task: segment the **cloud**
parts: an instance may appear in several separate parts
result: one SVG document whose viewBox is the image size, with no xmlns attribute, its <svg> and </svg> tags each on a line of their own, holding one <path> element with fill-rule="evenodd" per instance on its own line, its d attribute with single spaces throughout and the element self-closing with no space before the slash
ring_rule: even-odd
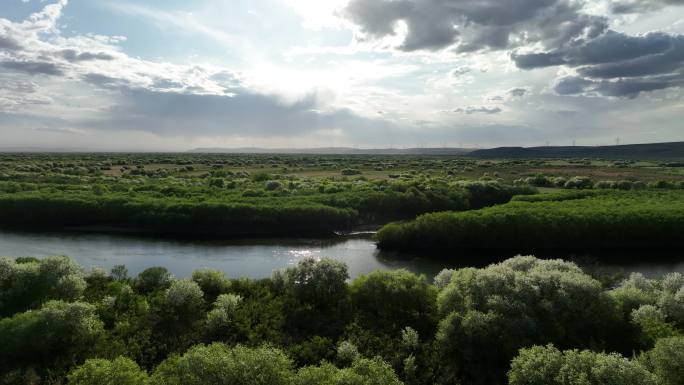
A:
<svg viewBox="0 0 684 385">
<path fill-rule="evenodd" d="M 15 78 L 5 85 L 12 87 L 11 92 L 0 93 L 0 110 L 6 113 L 23 105 L 53 102 L 50 98 L 36 96 L 37 85 L 30 80 L 18 80 L 22 77 L 48 82 L 61 82 L 63 88 L 68 85 L 97 98 L 105 98 L 106 103 L 79 101 L 74 103 L 85 105 L 72 116 L 66 116 L 50 125 L 40 122 L 39 127 L 48 127 L 51 132 L 61 132 L 65 127 L 74 132 L 85 132 L 90 129 L 111 131 L 132 130 L 161 135 L 172 135 L 188 137 L 215 136 L 281 137 L 286 138 L 318 132 L 368 132 L 390 126 L 387 122 L 358 116 L 348 109 L 331 107 L 324 104 L 319 92 L 313 91 L 299 98 L 285 98 L 273 93 L 265 94 L 249 87 L 237 72 L 219 66 L 196 64 L 184 65 L 144 60 L 126 55 L 117 47 L 122 38 L 90 35 L 66 37 L 55 27 L 66 0 L 48 6 L 19 24 L 0 18 L 5 41 L 21 41 L 16 50 L 5 52 L 0 58 L 0 67 L 11 71 Z M 18 120 L 21 114 L 15 113 Z"/>
<path fill-rule="evenodd" d="M 76 50 L 72 49 L 66 49 L 62 51 L 62 57 L 68 61 L 73 62 L 85 61 L 98 60 L 103 60 L 105 61 L 114 60 L 115 57 L 112 54 L 103 52 L 80 52 Z"/>
<path fill-rule="evenodd" d="M 82 122 L 82 126 L 115 131 L 121 127 L 131 127 L 137 130 L 161 134 L 181 135 L 190 137 L 197 136 L 245 135 L 255 137 L 281 137 L 285 138 L 325 130 L 343 129 L 345 133 L 355 130 L 372 130 L 387 124 L 378 121 L 359 117 L 347 110 L 320 111 L 314 94 L 294 104 L 286 105 L 272 97 L 242 90 L 232 97 L 217 95 L 199 95 L 171 92 L 160 92 L 137 88 L 137 89 L 122 88 L 114 106 L 99 114 L 96 118 Z"/>
<path fill-rule="evenodd" d="M 43 104 L 48 104 L 52 102 L 50 98 L 40 93 L 40 88 L 35 82 L 24 81 L 8 78 L 0 78 L 0 112 L 13 112 L 17 107 Z"/>
<path fill-rule="evenodd" d="M 453 78 L 457 78 L 471 72 L 473 70 L 468 66 L 460 66 L 458 67 L 453 69 L 449 71 L 449 75 Z"/>
<path fill-rule="evenodd" d="M 594 80 L 572 76 L 566 77 L 559 79 L 554 87 L 555 92 L 561 95 L 595 95 L 634 98 L 643 92 L 653 91 L 676 87 L 680 87 L 684 86 L 684 76 L 679 75 L 670 75 L 644 78 L 609 80 Z"/>
<path fill-rule="evenodd" d="M 661 9 L 667 6 L 679 6 L 684 5 L 684 0 L 613 0 L 610 5 L 610 8 L 613 13 L 620 14 L 642 13 Z"/>
<path fill-rule="evenodd" d="M 501 113 L 503 110 L 499 107 L 495 106 L 491 107 L 485 106 L 469 106 L 465 107 L 461 107 L 454 110 L 454 112 L 470 115 L 475 114 L 482 114 L 491 115 Z"/>
<path fill-rule="evenodd" d="M 358 26 L 363 38 L 377 39 L 394 35 L 400 22 L 406 24 L 407 32 L 402 43 L 395 48 L 405 51 L 427 50 L 431 51 L 452 48 L 460 52 L 468 52 L 486 49 L 495 50 L 505 49 L 537 43 L 547 47 L 553 47 L 563 45 L 576 38 L 597 36 L 607 28 L 607 21 L 603 17 L 582 13 L 581 3 L 568 0 L 517 0 L 503 1 L 499 0 L 457 1 L 431 0 L 351 0 L 343 13 L 351 22 Z"/>
<path fill-rule="evenodd" d="M 0 67 L 11 70 L 26 73 L 32 75 L 42 74 L 45 75 L 61 75 L 64 73 L 57 64 L 48 62 L 8 60 L 6 61 L 0 61 Z"/>
<path fill-rule="evenodd" d="M 507 95 L 514 98 L 519 98 L 524 96 L 528 94 L 529 90 L 525 88 L 514 88 L 507 91 Z"/>
<path fill-rule="evenodd" d="M 513 53 L 511 57 L 516 64 L 518 68 L 527 69 L 563 65 L 574 67 L 589 65 L 600 65 L 620 63 L 627 67 L 637 64 L 652 68 L 655 73 L 663 72 L 662 68 L 658 69 L 657 62 L 662 62 L 667 67 L 680 65 L 684 58 L 684 36 L 678 35 L 673 35 L 657 32 L 639 36 L 630 36 L 623 33 L 609 31 L 597 38 L 579 41 L 571 46 L 563 47 L 541 53 L 521 54 Z M 642 74 L 650 71 L 646 68 L 642 68 Z M 619 74 L 610 77 L 625 76 Z"/>
<path fill-rule="evenodd" d="M 558 81 L 555 87 L 556 92 L 564 95 L 585 93 L 588 89 L 598 95 L 611 96 L 625 96 L 632 97 L 644 92 L 681 86 L 684 81 L 684 36 L 654 32 L 639 36 L 631 36 L 613 31 L 609 31 L 594 39 L 579 41 L 571 47 L 565 47 L 546 52 L 526 54 L 512 54 L 512 59 L 520 69 L 529 69 L 553 66 L 564 66 L 574 68 L 579 76 L 567 77 Z"/>
</svg>

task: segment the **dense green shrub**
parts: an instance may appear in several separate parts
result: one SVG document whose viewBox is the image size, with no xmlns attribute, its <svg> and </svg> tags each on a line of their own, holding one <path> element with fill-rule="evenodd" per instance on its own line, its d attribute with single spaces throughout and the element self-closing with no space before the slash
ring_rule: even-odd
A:
<svg viewBox="0 0 684 385">
<path fill-rule="evenodd" d="M 206 346 L 195 346 L 181 356 L 175 356 L 168 359 L 159 365 L 152 374 L 150 385 L 195 385 L 218 384 L 245 385 L 290 385 L 293 377 L 291 360 L 279 350 L 267 347 L 257 348 L 249 348 L 242 346 L 238 346 L 231 348 L 221 343 L 216 343 Z"/>
<path fill-rule="evenodd" d="M 652 246 L 674 246 L 683 244 L 680 232 L 684 225 L 684 194 L 678 191 L 640 192 L 614 192 L 581 199 L 546 200 L 526 202 L 519 199 L 508 204 L 475 211 L 427 214 L 407 223 L 392 223 L 382 228 L 377 235 L 380 247 L 387 249 L 431 249 L 504 248 L 522 250 L 546 248 L 572 248 Z"/>
<path fill-rule="evenodd" d="M 436 338 L 439 348 L 446 360 L 447 379 L 462 378 L 473 384 L 480 383 L 484 384 L 497 382 L 506 373 L 498 372 L 492 368 L 504 368 L 521 347 L 550 342 L 563 346 L 586 346 L 593 341 L 605 341 L 616 318 L 610 298 L 605 295 L 599 282 L 584 273 L 574 264 L 557 260 L 544 261 L 531 257 L 517 257 L 481 270 L 469 268 L 454 271 L 447 286 L 440 291 L 437 301 L 442 319 Z M 483 345 L 496 346 L 496 349 L 481 349 Z"/>
<path fill-rule="evenodd" d="M 363 328 L 379 332 L 399 333 L 405 327 L 409 326 L 425 334 L 432 334 L 436 323 L 436 313 L 435 300 L 437 293 L 434 287 L 428 283 L 425 277 L 416 275 L 406 270 L 398 270 L 396 271 L 378 271 L 356 278 L 352 283 L 350 287 L 352 301 L 357 320 Z"/>
<path fill-rule="evenodd" d="M 340 385 L 403 385 L 391 367 L 381 360 L 377 359 L 356 359 L 351 366 L 352 367 L 340 369 L 330 364 L 324 364 L 319 367 L 306 367 L 299 370 L 296 375 L 294 382 L 295 385 L 317 385 L 321 384 Z"/>
<path fill-rule="evenodd" d="M 111 361 L 103 359 L 89 359 L 82 365 L 72 371 L 68 376 L 68 380 L 67 385 L 146 385 L 148 380 L 147 373 L 139 367 L 136 363 L 125 357 L 119 357 Z"/>
<path fill-rule="evenodd" d="M 206 299 L 212 301 L 217 298 L 220 294 L 227 293 L 230 288 L 231 283 L 225 276 L 223 272 L 213 269 L 202 269 L 192 272 L 192 280 L 198 284 Z"/>
<path fill-rule="evenodd" d="M 19 368 L 35 367 L 43 370 L 63 370 L 79 362 L 93 352 L 96 344 L 100 339 L 104 331 L 102 323 L 98 318 L 93 305 L 81 302 L 69 303 L 58 301 L 48 301 L 40 309 L 16 314 L 11 317 L 0 320 L 0 373 L 5 373 L 12 369 Z"/>
<path fill-rule="evenodd" d="M 295 266 L 274 272 L 272 280 L 276 286 L 281 287 L 288 301 L 287 320 L 287 326 L 291 333 L 305 338 L 312 335 L 328 336 L 338 334 L 343 328 L 348 318 L 349 296 L 346 281 L 349 277 L 347 266 L 343 263 L 329 259 L 316 260 L 308 258 L 301 261 Z"/>
<path fill-rule="evenodd" d="M 640 361 L 656 375 L 658 379 L 658 383 L 664 385 L 680 385 L 684 384 L 684 337 L 673 337 L 657 340 L 654 348 L 640 357 Z"/>
<path fill-rule="evenodd" d="M 642 385 L 654 385 L 658 384 L 656 377 L 637 362 L 631 361 L 617 354 L 596 353 L 589 351 L 570 350 L 561 352 L 552 345 L 544 347 L 538 346 L 527 349 L 522 349 L 519 354 L 512 362 L 509 374 L 509 385 L 608 385 L 619 384 Z"/>
<path fill-rule="evenodd" d="M 97 269 L 83 278 L 87 284 L 77 302 L 51 301 L 0 320 L 0 384 L 185 384 L 242 383 L 410 385 L 435 384 L 504 384 L 507 377 L 512 384 L 655 384 L 681 384 L 684 317 L 684 276 L 675 272 L 655 280 L 636 274 L 606 287 L 571 262 L 518 257 L 486 267 L 443 270 L 432 285 L 425 278 L 403 270 L 371 273 L 348 282 L 347 266 L 336 261 L 305 259 L 294 266 L 275 272 L 270 279 L 226 279 L 220 271 L 198 270 L 191 279 L 174 280 L 164 268 L 155 268 L 132 280 L 122 273 L 115 278 Z M 11 263 L 37 266 L 42 260 L 24 258 Z"/>
<path fill-rule="evenodd" d="M 156 266 L 148 268 L 141 272 L 137 277 L 135 281 L 135 286 L 138 291 L 142 293 L 148 293 L 161 290 L 165 290 L 170 287 L 174 279 L 173 275 L 165 268 Z"/>
<path fill-rule="evenodd" d="M 38 260 L 20 260 L 16 261 L 9 258 L 0 258 L 0 317 L 9 316 L 15 313 L 38 307 L 43 303 L 49 300 L 60 300 L 71 301 L 80 298 L 86 286 L 82 269 L 68 257 L 48 257 Z"/>
</svg>

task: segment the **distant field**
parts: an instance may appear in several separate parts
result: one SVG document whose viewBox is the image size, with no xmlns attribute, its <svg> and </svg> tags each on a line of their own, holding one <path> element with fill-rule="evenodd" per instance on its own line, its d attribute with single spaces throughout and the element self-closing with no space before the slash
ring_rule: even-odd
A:
<svg viewBox="0 0 684 385">
<path fill-rule="evenodd" d="M 445 211 L 464 211 L 505 203 L 518 194 L 549 193 L 566 189 L 679 189 L 684 184 L 684 168 L 677 164 L 648 160 L 570 159 L 514 159 L 484 160 L 454 156 L 370 155 L 175 154 L 0 154 L 0 225 L 31 227 L 37 226 L 122 229 L 133 232 L 172 233 L 193 236 L 222 236 L 329 235 L 336 231 L 347 231 L 359 226 L 378 227 L 393 220 L 410 220 L 421 214 Z"/>
</svg>

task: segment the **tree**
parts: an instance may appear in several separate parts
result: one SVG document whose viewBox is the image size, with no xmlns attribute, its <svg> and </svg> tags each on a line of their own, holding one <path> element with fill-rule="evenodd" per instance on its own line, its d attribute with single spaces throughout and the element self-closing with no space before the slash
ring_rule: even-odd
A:
<svg viewBox="0 0 684 385">
<path fill-rule="evenodd" d="M 320 308 L 329 306 L 338 302 L 346 297 L 347 289 L 346 281 L 349 277 L 347 267 L 344 263 L 330 259 L 323 259 L 319 261 L 312 258 L 308 258 L 299 262 L 296 266 L 274 273 L 274 280 L 282 282 L 285 288 L 293 293 L 296 298 L 302 302 L 313 305 Z"/>
<path fill-rule="evenodd" d="M 183 279 L 185 280 L 180 280 L 174 281 L 166 291 L 165 296 L 166 303 L 179 318 L 184 320 L 197 318 L 203 307 L 203 292 L 196 282 Z"/>
<path fill-rule="evenodd" d="M 39 260 L 30 260 L 20 263 L 9 258 L 0 258 L 0 317 L 7 316 L 30 309 L 36 308 L 48 300 L 59 300 L 72 301 L 80 298 L 86 287 L 83 270 L 73 260 L 67 257 L 47 257 Z"/>
<path fill-rule="evenodd" d="M 171 284 L 174 279 L 173 275 L 164 267 L 150 267 L 141 272 L 137 277 L 135 281 L 135 288 L 140 292 L 144 294 L 150 293 L 156 291 L 164 290 L 171 286 Z"/>
<path fill-rule="evenodd" d="M 147 373 L 140 368 L 135 362 L 126 357 L 119 357 L 111 361 L 103 359 L 89 359 L 81 366 L 71 371 L 68 377 L 67 385 L 146 385 L 148 380 Z"/>
<path fill-rule="evenodd" d="M 128 276 L 128 270 L 126 266 L 124 265 L 116 265 L 111 268 L 111 271 L 110 275 L 114 280 L 121 281 L 127 281 L 129 277 Z"/>
<path fill-rule="evenodd" d="M 440 314 L 443 318 L 439 325 L 436 343 L 443 357 L 449 357 L 442 366 L 446 377 L 452 379 L 457 378 L 473 384 L 498 382 L 504 377 L 508 364 L 520 348 L 537 344 L 553 343 L 563 346 L 587 346 L 593 341 L 605 341 L 615 320 L 614 305 L 604 293 L 600 283 L 587 275 L 575 264 L 557 260 L 542 260 L 532 257 L 518 257 L 481 269 L 463 269 L 454 273 L 448 286 L 441 291 L 437 300 Z M 496 346 L 496 349 L 481 349 L 485 346 Z"/>
<path fill-rule="evenodd" d="M 226 293 L 230 288 L 231 283 L 225 276 L 223 272 L 213 269 L 200 269 L 202 270 L 197 270 L 192 273 L 192 280 L 198 284 L 208 301 L 213 301 L 220 295 Z"/>
<path fill-rule="evenodd" d="M 661 385 L 680 385 L 684 384 L 684 337 L 678 336 L 658 340 L 652 350 L 647 352 L 640 357 L 640 361 L 656 375 Z"/>
<path fill-rule="evenodd" d="M 293 376 L 292 364 L 289 358 L 278 349 L 268 347 L 252 348 L 241 346 L 230 348 L 221 343 L 215 343 L 207 346 L 201 345 L 193 347 L 181 356 L 174 356 L 161 363 L 152 374 L 150 384 L 155 385 L 196 385 L 219 384 L 244 385 L 290 385 Z"/>
<path fill-rule="evenodd" d="M 299 370 L 295 379 L 294 384 L 299 385 L 318 385 L 322 384 L 331 385 L 403 385 L 391 367 L 379 358 L 371 359 L 360 358 L 355 360 L 350 368 L 339 369 L 333 365 L 325 363 L 320 366 L 316 366 L 306 367 Z"/>
<path fill-rule="evenodd" d="M 537 346 L 521 350 L 518 356 L 513 359 L 508 376 L 510 385 L 615 385 L 619 384 L 640 385 L 657 385 L 656 377 L 643 366 L 637 362 L 629 360 L 615 353 L 610 354 L 587 351 L 570 350 L 562 352 L 551 345 L 545 347 Z"/>
<path fill-rule="evenodd" d="M 287 269 L 274 272 L 272 279 L 274 286 L 282 288 L 286 299 L 290 303 L 286 306 L 287 326 L 291 334 L 304 339 L 313 335 L 326 336 L 335 336 L 341 333 L 349 316 L 348 308 L 349 302 L 348 288 L 346 281 L 349 277 L 346 264 L 329 259 L 316 260 L 309 258 L 299 262 L 296 266 Z"/>
<path fill-rule="evenodd" d="M 207 326 L 207 333 L 210 338 L 219 338 L 226 335 L 229 329 L 232 325 L 234 321 L 236 312 L 243 299 L 241 296 L 233 294 L 220 294 L 213 305 L 213 309 L 208 313 L 206 322 Z"/>
<path fill-rule="evenodd" d="M 430 335 L 434 332 L 436 320 L 436 301 L 437 291 L 435 287 L 429 284 L 424 276 L 418 276 L 404 269 L 395 271 L 378 271 L 356 278 L 352 283 L 350 287 L 352 303 L 360 325 L 365 328 L 375 331 L 390 334 L 398 334 L 405 326 L 410 326 L 421 334 Z"/>
<path fill-rule="evenodd" d="M 16 314 L 12 317 L 0 320 L 0 373 L 5 369 L 19 367 L 30 364 L 45 369 L 67 367 L 85 358 L 93 350 L 103 333 L 103 327 L 95 312 L 95 306 L 81 302 L 69 303 L 58 301 L 51 301 L 46 303 L 38 310 Z"/>
</svg>

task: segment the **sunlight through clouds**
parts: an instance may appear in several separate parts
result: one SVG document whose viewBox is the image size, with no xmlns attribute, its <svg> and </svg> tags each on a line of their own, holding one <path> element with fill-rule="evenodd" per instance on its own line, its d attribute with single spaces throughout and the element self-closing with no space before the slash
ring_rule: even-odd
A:
<svg viewBox="0 0 684 385">
<path fill-rule="evenodd" d="M 377 1 L 373 0 L 239 0 L 228 2 L 213 0 L 159 2 L 154 0 L 81 2 L 62 0 L 24 2 L 9 0 L 0 17 L 0 133 L 18 138 L 23 129 L 39 128 L 49 142 L 72 141 L 75 136 L 131 138 L 133 133 L 155 136 L 158 146 L 176 146 L 184 141 L 209 140 L 224 142 L 237 138 L 256 145 L 288 140 L 323 144 L 331 138 L 340 143 L 382 144 L 390 135 L 396 143 L 413 143 L 418 135 L 436 143 L 451 142 L 506 144 L 539 144 L 551 137 L 566 140 L 579 136 L 603 138 L 617 135 L 634 142 L 653 134 L 668 140 L 681 140 L 682 89 L 684 85 L 684 23 L 678 13 L 682 8 L 669 0 L 650 5 L 638 0 L 589 2 L 565 0 L 510 0 L 518 6 L 503 14 L 499 1 L 443 2 L 436 0 Z M 573 119 L 558 118 L 568 111 L 574 112 Z M 33 129 L 30 140 L 42 140 Z M 520 135 L 503 135 L 508 128 Z"/>
<path fill-rule="evenodd" d="M 348 4 L 349 0 L 327 0 L 323 1 L 317 0 L 280 0 L 294 9 L 296 13 L 302 17 L 303 21 L 302 25 L 306 28 L 314 30 L 318 30 L 328 28 L 342 28 L 346 23 L 340 15 L 341 10 Z"/>
</svg>

